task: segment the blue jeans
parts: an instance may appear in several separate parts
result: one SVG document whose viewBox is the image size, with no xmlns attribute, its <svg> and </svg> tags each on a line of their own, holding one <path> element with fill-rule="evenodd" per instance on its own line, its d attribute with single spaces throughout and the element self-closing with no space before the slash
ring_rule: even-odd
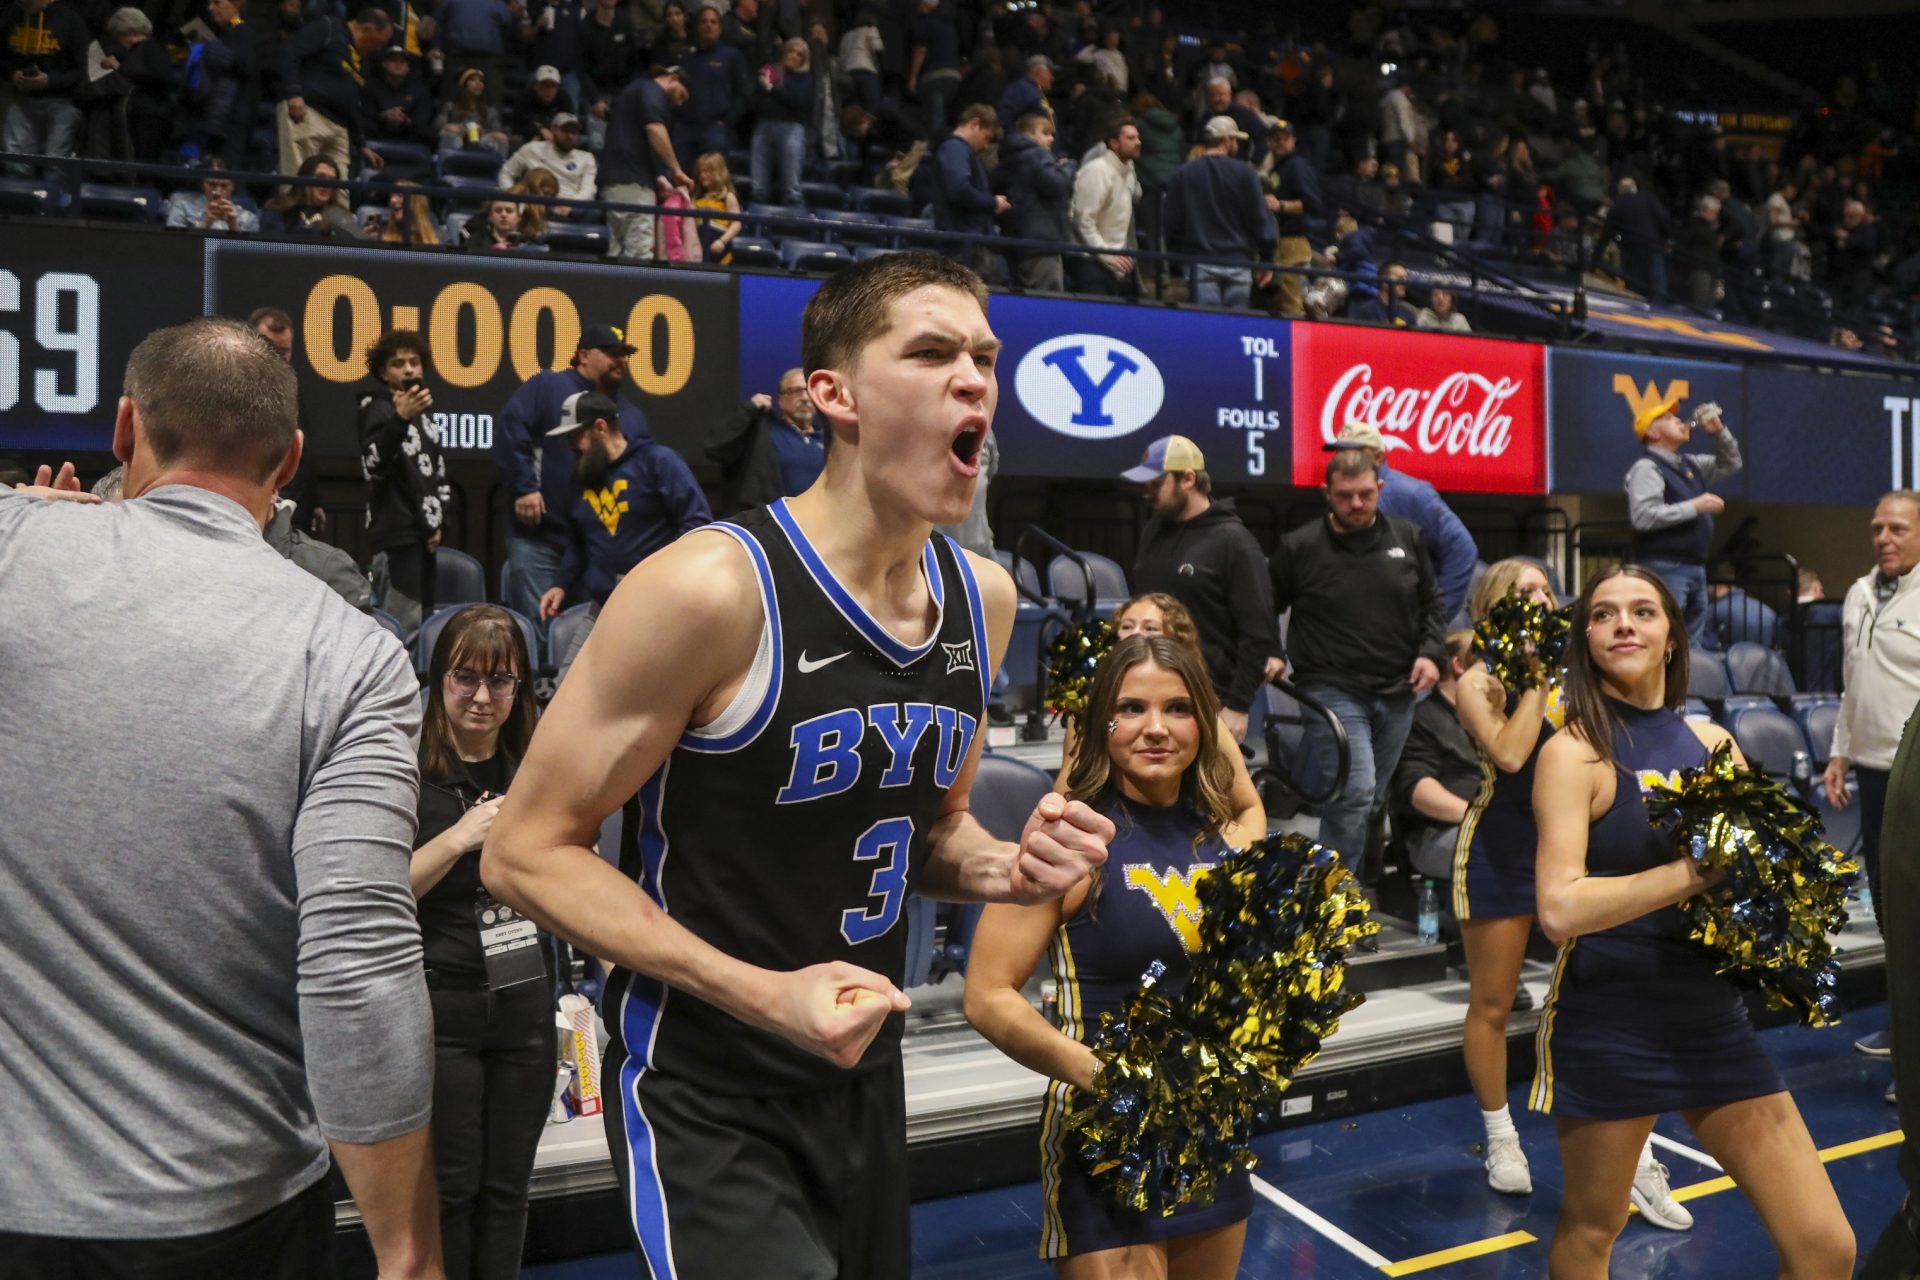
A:
<svg viewBox="0 0 1920 1280">
<path fill-rule="evenodd" d="M 1251 290 L 1252 274 L 1250 270 L 1209 266 L 1194 266 L 1189 269 L 1190 300 L 1195 305 L 1242 309 L 1248 306 Z"/>
<path fill-rule="evenodd" d="M 1705 566 L 1666 559 L 1648 558 L 1641 561 L 1642 566 L 1657 573 L 1675 597 L 1683 612 L 1687 624 L 1690 647 L 1717 651 L 1721 647 L 1711 625 Z"/>
<path fill-rule="evenodd" d="M 561 551 L 539 537 L 518 537 L 510 535 L 506 541 L 507 574 L 505 606 L 538 624 L 540 597 L 552 586 L 561 561 Z M 543 632 L 543 628 L 536 625 L 536 632 Z M 537 663 L 540 655 L 533 655 Z"/>
<path fill-rule="evenodd" d="M 800 208 L 803 203 L 800 187 L 805 156 L 806 129 L 803 124 L 764 122 L 755 126 L 752 136 L 750 168 L 755 200 Z"/>
<path fill-rule="evenodd" d="M 1342 792 L 1320 806 L 1320 843 L 1339 853 L 1364 885 L 1378 880 L 1378 869 L 1364 865 L 1370 814 L 1385 796 L 1411 727 L 1416 701 L 1412 692 L 1386 697 L 1362 695 L 1324 685 L 1306 684 L 1301 689 L 1339 718 L 1349 743 L 1349 770 Z M 1318 716 L 1309 716 L 1305 728 L 1303 783 L 1309 790 L 1319 792 L 1332 780 L 1337 764 L 1337 750 L 1331 731 Z"/>
<path fill-rule="evenodd" d="M 82 113 L 69 98 L 58 96 L 38 96 L 19 94 L 6 109 L 4 120 L 4 151 L 18 155 L 41 154 L 57 157 L 74 156 L 82 122 Z M 9 163 L 5 168 L 14 176 L 32 177 L 33 167 L 27 164 Z"/>
</svg>

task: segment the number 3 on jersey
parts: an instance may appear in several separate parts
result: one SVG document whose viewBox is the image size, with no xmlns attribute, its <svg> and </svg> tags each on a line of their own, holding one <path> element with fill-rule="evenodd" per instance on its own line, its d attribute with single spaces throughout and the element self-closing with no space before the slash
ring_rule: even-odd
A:
<svg viewBox="0 0 1920 1280">
<path fill-rule="evenodd" d="M 857 945 L 886 934 L 898 920 L 905 894 L 913 821 L 906 817 L 898 817 L 877 822 L 866 830 L 855 844 L 853 857 L 856 862 L 881 862 L 872 873 L 869 897 L 881 899 L 876 908 L 848 908 L 842 914 L 841 933 L 850 945 Z"/>
</svg>

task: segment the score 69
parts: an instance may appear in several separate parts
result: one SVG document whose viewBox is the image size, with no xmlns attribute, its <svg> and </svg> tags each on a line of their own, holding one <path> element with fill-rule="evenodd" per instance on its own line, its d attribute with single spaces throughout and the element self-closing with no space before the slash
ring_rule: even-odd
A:
<svg viewBox="0 0 1920 1280">
<path fill-rule="evenodd" d="M 558 289 L 542 285 L 525 290 L 506 304 L 484 285 L 464 280 L 442 286 L 427 309 L 424 326 L 419 307 L 395 304 L 385 315 L 372 286 L 357 276 L 336 273 L 318 280 L 307 296 L 301 330 L 309 363 L 318 375 L 335 383 L 352 383 L 367 377 L 364 354 L 385 327 L 423 331 L 432 350 L 435 377 L 457 388 L 481 388 L 501 375 L 503 356 L 515 380 L 523 382 L 538 372 L 568 368 L 578 344 L 582 323 L 574 300 Z M 630 308 L 622 331 L 637 350 L 630 361 L 629 378 L 636 389 L 652 396 L 669 397 L 686 387 L 694 367 L 696 340 L 691 316 L 683 302 L 665 293 L 641 296 Z M 548 360 L 540 357 L 540 329 L 544 318 L 552 329 Z M 459 340 L 462 320 L 470 315 L 472 339 L 464 346 Z"/>
</svg>

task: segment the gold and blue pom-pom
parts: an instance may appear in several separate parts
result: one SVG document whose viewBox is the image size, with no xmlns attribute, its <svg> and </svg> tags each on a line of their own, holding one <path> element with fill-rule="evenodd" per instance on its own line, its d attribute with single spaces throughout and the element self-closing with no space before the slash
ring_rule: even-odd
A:
<svg viewBox="0 0 1920 1280">
<path fill-rule="evenodd" d="M 1113 629 L 1106 621 L 1090 618 L 1083 622 L 1066 626 L 1056 633 L 1048 646 L 1047 687 L 1047 706 L 1055 715 L 1079 716 L 1086 710 L 1095 669 L 1116 641 Z"/>
<path fill-rule="evenodd" d="M 1828 1026 L 1841 1018 L 1836 992 L 1838 963 L 1828 936 L 1847 924 L 1846 893 L 1860 864 L 1824 839 L 1820 816 L 1775 780 L 1735 761 L 1730 744 L 1722 743 L 1703 766 L 1681 772 L 1678 787 L 1650 790 L 1645 803 L 1655 824 L 1673 835 L 1677 852 L 1692 859 L 1704 873 L 1721 873 L 1720 884 L 1679 904 L 1691 924 L 1691 937 L 1714 956 L 1717 971 L 1737 984 L 1760 991 L 1771 1009 L 1790 1009 L 1806 1026 Z"/>
<path fill-rule="evenodd" d="M 1474 653 L 1509 693 L 1517 694 L 1542 684 L 1557 685 L 1564 662 L 1566 642 L 1571 630 L 1571 606 L 1551 610 L 1515 586 L 1475 625 Z"/>
<path fill-rule="evenodd" d="M 1168 1214 L 1183 1205 L 1212 1203 L 1224 1178 L 1257 1162 L 1250 1141 L 1275 1119 L 1281 1094 L 1363 997 L 1345 986 L 1345 949 L 1378 929 L 1357 886 L 1334 852 L 1296 835 L 1285 835 L 1233 853 L 1199 881 L 1200 937 L 1184 987 L 1170 994 L 1162 984 L 1165 969 L 1157 961 L 1118 1013 L 1105 1015 L 1092 1047 L 1101 1064 L 1092 1091 L 1078 1097 L 1066 1120 L 1070 1143 L 1115 1204 L 1134 1211 Z"/>
</svg>

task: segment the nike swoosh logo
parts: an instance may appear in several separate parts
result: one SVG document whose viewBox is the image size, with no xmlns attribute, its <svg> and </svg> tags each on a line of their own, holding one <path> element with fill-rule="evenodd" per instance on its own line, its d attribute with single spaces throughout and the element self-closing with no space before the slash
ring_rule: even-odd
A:
<svg viewBox="0 0 1920 1280">
<path fill-rule="evenodd" d="M 833 663 L 849 655 L 850 650 L 817 660 L 809 660 L 804 651 L 799 658 L 797 663 L 799 672 L 803 674 L 810 673 Z"/>
</svg>

